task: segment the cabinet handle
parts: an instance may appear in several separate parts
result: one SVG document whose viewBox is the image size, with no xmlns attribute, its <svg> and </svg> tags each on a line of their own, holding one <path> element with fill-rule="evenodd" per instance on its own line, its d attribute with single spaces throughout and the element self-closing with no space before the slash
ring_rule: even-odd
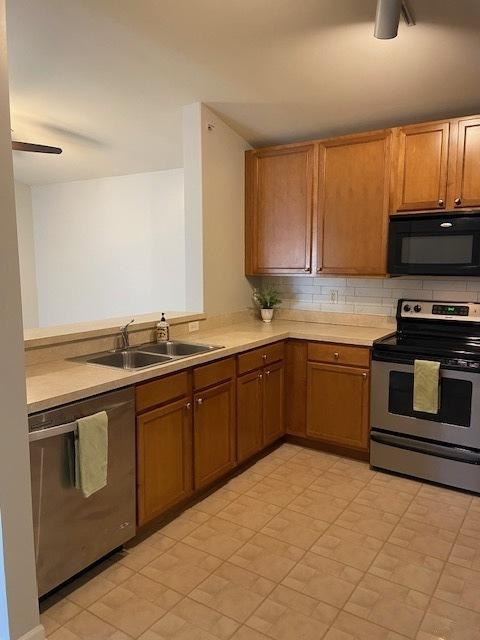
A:
<svg viewBox="0 0 480 640">
<path fill-rule="evenodd" d="M 444 205 L 444 201 L 443 199 L 439 199 L 438 201 L 438 205 L 439 207 L 443 207 Z"/>
<path fill-rule="evenodd" d="M 309 268 L 304 268 L 303 271 L 307 273 L 310 273 L 311 269 Z"/>
<path fill-rule="evenodd" d="M 186 410 L 190 410 L 192 405 L 191 402 L 187 402 L 185 406 L 185 408 Z"/>
<path fill-rule="evenodd" d="M 454 199 L 454 202 L 455 206 L 460 206 L 461 204 L 461 199 L 462 198 L 458 197 Z"/>
<path fill-rule="evenodd" d="M 333 354 L 335 359 L 337 360 L 339 358 L 339 354 L 340 353 L 336 352 Z"/>
<path fill-rule="evenodd" d="M 365 381 L 367 378 L 367 373 L 362 373 L 362 376 Z"/>
<path fill-rule="evenodd" d="M 263 378 L 263 374 L 261 373 L 259 373 L 258 376 L 259 379 L 262 379 Z"/>
<path fill-rule="evenodd" d="M 196 400 L 197 404 L 198 405 L 202 405 L 203 403 L 203 399 L 201 398 L 199 398 Z"/>
</svg>

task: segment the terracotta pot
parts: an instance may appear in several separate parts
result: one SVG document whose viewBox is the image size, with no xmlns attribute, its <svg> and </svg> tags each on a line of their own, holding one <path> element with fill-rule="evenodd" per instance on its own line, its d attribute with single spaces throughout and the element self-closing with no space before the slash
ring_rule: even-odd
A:
<svg viewBox="0 0 480 640">
<path fill-rule="evenodd" d="M 263 309 L 262 307 L 261 311 L 261 315 L 263 322 L 268 323 L 270 323 L 272 320 L 274 312 L 274 309 Z"/>
</svg>

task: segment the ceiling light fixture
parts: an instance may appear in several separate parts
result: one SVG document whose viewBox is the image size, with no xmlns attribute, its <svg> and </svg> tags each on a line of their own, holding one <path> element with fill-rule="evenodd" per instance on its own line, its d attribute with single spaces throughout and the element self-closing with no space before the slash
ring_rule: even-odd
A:
<svg viewBox="0 0 480 640">
<path fill-rule="evenodd" d="M 391 39 L 397 36 L 400 17 L 401 14 L 408 26 L 415 26 L 415 21 L 406 0 L 377 0 L 377 5 L 374 34 L 375 38 L 380 39 Z"/>
</svg>

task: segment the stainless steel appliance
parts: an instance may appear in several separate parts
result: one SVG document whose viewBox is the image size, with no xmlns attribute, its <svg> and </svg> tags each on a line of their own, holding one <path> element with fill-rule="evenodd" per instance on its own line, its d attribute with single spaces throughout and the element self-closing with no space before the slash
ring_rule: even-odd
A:
<svg viewBox="0 0 480 640">
<path fill-rule="evenodd" d="M 135 413 L 133 388 L 126 388 L 34 415 L 29 418 L 29 429 L 34 530 L 39 596 L 43 595 L 134 536 L 135 532 Z M 105 410 L 108 414 L 109 424 L 108 485 L 88 498 L 75 488 L 74 475 L 74 439 L 77 419 Z"/>
<path fill-rule="evenodd" d="M 480 304 L 410 300 L 400 300 L 397 309 L 397 334 L 374 344 L 372 360 L 370 462 L 373 466 L 473 491 L 480 492 Z M 437 415 L 413 410 L 414 366 L 415 359 L 440 361 L 439 397 L 440 403 Z"/>
<path fill-rule="evenodd" d="M 480 212 L 461 214 L 456 212 L 451 213 L 420 215 L 416 214 L 391 216 L 389 226 L 388 273 L 395 275 L 452 275 L 465 276 L 480 275 Z"/>
</svg>

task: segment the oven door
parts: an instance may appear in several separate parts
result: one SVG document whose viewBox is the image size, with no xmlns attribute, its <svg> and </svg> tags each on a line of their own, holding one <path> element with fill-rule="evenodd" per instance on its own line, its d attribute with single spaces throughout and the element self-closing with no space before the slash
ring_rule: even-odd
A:
<svg viewBox="0 0 480 640">
<path fill-rule="evenodd" d="M 388 431 L 467 447 L 480 448 L 480 401 L 478 384 L 480 380 L 480 374 L 440 367 L 440 403 L 438 415 L 413 411 L 414 364 L 378 361 L 374 360 L 372 364 L 371 405 L 371 427 Z"/>
<path fill-rule="evenodd" d="M 480 216 L 473 214 L 460 216 L 456 215 L 432 215 L 426 217 L 415 215 L 396 217 L 391 217 L 389 227 L 388 270 L 389 274 L 408 275 L 454 275 L 465 276 L 480 275 Z"/>
</svg>

